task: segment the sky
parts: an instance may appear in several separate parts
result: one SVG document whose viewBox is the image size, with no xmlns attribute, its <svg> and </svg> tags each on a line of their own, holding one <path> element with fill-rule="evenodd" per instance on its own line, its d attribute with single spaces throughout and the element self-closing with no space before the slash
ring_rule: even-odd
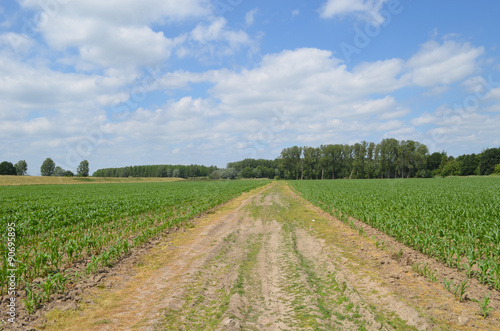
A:
<svg viewBox="0 0 500 331">
<path fill-rule="evenodd" d="M 158 164 L 199 164 L 223 167 L 229 162 L 250 158 L 275 159 L 284 148 L 296 145 L 318 147 L 325 144 L 353 144 L 364 140 L 377 143 L 386 138 L 418 141 L 427 145 L 431 152 L 444 151 L 453 156 L 481 152 L 484 148 L 500 147 L 500 22 L 497 18 L 500 2 L 492 0 L 475 1 L 457 0 L 267 0 L 0 0 L 0 161 L 27 161 L 29 175 L 39 175 L 42 162 L 49 157 L 64 169 L 75 172 L 81 160 L 89 160 L 91 173 L 101 168 Z"/>
</svg>

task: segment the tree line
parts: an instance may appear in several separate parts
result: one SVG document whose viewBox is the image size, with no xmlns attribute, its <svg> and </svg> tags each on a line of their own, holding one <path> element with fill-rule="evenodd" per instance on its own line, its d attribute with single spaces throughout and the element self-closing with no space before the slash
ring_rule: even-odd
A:
<svg viewBox="0 0 500 331">
<path fill-rule="evenodd" d="M 262 160 L 248 159 L 241 161 L 228 163 L 226 170 L 240 178 L 262 178 L 260 177 L 291 179 L 337 179 L 341 178 L 360 179 L 383 178 L 427 178 L 439 176 L 460 176 L 500 174 L 500 148 L 493 148 L 487 149 L 478 154 L 466 154 L 458 157 L 448 156 L 446 152 L 437 152 L 430 154 L 426 145 L 410 140 L 399 141 L 389 137 L 377 144 L 365 141 L 351 145 L 345 144 L 331 144 L 318 147 L 303 147 L 295 146 L 283 149 L 279 157 L 274 160 Z"/>
<path fill-rule="evenodd" d="M 28 168 L 27 163 L 25 160 L 21 160 L 15 164 L 11 164 L 13 163 L 7 161 L 3 161 L 0 165 L 0 175 L 12 175 L 23 176 L 27 174 L 27 170 Z"/>
<path fill-rule="evenodd" d="M 72 177 L 76 175 L 71 171 L 62 169 L 60 166 L 56 166 L 55 162 L 50 158 L 45 159 L 40 168 L 40 172 L 42 176 L 61 176 Z M 14 165 L 10 162 L 6 161 L 0 163 L 0 175 L 11 175 L 24 176 L 28 174 L 28 164 L 24 159 Z M 77 176 L 83 177 L 87 177 L 89 174 L 89 163 L 86 159 L 80 163 L 77 169 Z"/>
<path fill-rule="evenodd" d="M 456 158 L 448 156 L 446 152 L 436 152 L 430 155 L 426 145 L 410 140 L 399 141 L 389 137 L 377 144 L 365 141 L 351 145 L 323 145 L 319 147 L 300 147 L 296 146 L 284 149 L 277 161 L 285 179 L 335 179 L 340 178 L 359 179 L 382 178 L 428 178 L 438 176 L 448 176 L 489 175 L 496 172 L 500 173 L 500 148 L 485 149 L 481 154 L 462 155 Z"/>
<path fill-rule="evenodd" d="M 148 166 L 130 166 L 118 168 L 112 168 L 100 169 L 93 173 L 92 177 L 165 177 L 190 178 L 209 177 L 213 172 L 217 170 L 217 167 L 213 166 L 193 165 L 150 165 Z"/>
<path fill-rule="evenodd" d="M 478 154 L 467 154 L 454 158 L 443 151 L 430 154 L 426 145 L 412 140 L 405 140 L 399 141 L 392 138 L 387 138 L 378 143 L 363 141 L 352 145 L 346 144 L 330 144 L 317 147 L 303 147 L 295 146 L 283 149 L 279 157 L 273 160 L 261 159 L 247 159 L 240 161 L 228 163 L 226 169 L 220 169 L 214 166 L 185 165 L 159 165 L 101 169 L 95 172 L 92 176 L 101 177 L 167 177 L 225 179 L 248 178 L 313 179 L 341 179 L 345 178 L 356 179 L 389 178 L 427 178 L 439 176 L 459 176 L 500 174 L 500 148 L 493 148 L 487 149 Z"/>
<path fill-rule="evenodd" d="M 389 137 L 377 144 L 364 141 L 352 145 L 346 144 L 329 144 L 318 147 L 296 146 L 283 149 L 279 157 L 273 160 L 261 159 L 248 159 L 228 163 L 226 169 L 220 169 L 215 166 L 191 165 L 155 165 L 100 169 L 93 173 L 93 177 L 166 177 L 224 179 L 248 178 L 315 179 L 338 179 L 342 178 L 359 179 L 384 178 L 427 178 L 439 176 L 462 176 L 500 174 L 500 148 L 488 148 L 477 154 L 465 154 L 456 158 L 443 151 L 430 154 L 426 145 L 410 140 L 399 141 Z M 0 175 L 26 175 L 28 167 L 26 161 L 22 160 L 15 164 L 5 161 L 0 164 Z M 73 172 L 58 167 L 52 159 L 47 158 L 40 168 L 42 176 L 74 176 Z M 89 175 L 89 163 L 84 159 L 77 168 L 77 175 L 85 177 Z"/>
</svg>

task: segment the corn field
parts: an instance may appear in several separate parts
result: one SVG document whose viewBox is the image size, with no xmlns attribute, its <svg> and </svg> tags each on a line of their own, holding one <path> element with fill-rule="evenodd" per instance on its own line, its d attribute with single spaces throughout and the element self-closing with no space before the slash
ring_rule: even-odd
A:
<svg viewBox="0 0 500 331">
<path fill-rule="evenodd" d="M 2 295 L 6 293 L 9 271 L 15 265 L 16 286 L 25 290 L 28 298 L 25 302 L 28 309 L 30 304 L 43 302 L 42 294 L 48 297 L 52 293 L 63 291 L 65 283 L 71 278 L 80 276 L 72 273 L 71 268 L 75 263 L 86 262 L 85 274 L 91 274 L 101 267 L 109 265 L 131 250 L 165 231 L 165 230 L 208 210 L 242 193 L 267 183 L 267 181 L 223 181 L 219 182 L 184 182 L 162 183 L 70 185 L 16 186 L 0 187 L 0 232 L 3 244 L 8 242 L 10 233 L 15 230 L 15 261 L 9 260 L 9 245 L 0 245 L 2 261 L 0 268 L 0 291 Z"/>
<path fill-rule="evenodd" d="M 373 180 L 369 181 L 357 180 L 319 181 L 292 181 L 291 185 L 310 201 L 344 222 L 349 222 L 349 217 L 355 218 L 384 232 L 402 243 L 465 273 L 470 277 L 476 277 L 482 283 L 500 290 L 500 177 L 471 177 L 461 178 L 399 180 Z"/>
</svg>

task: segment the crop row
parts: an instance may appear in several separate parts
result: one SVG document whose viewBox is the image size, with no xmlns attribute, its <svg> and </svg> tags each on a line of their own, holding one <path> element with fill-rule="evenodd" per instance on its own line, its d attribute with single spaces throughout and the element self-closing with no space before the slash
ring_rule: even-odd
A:
<svg viewBox="0 0 500 331">
<path fill-rule="evenodd" d="M 475 276 L 483 283 L 500 290 L 500 178 L 459 178 L 408 180 L 382 180 L 360 181 L 356 180 L 324 181 L 294 181 L 290 183 L 307 199 L 346 223 L 352 217 L 370 225 L 386 233 L 401 242 L 443 262 L 447 265 L 463 271 L 470 277 Z"/>
<path fill-rule="evenodd" d="M 9 266 L 9 245 L 0 245 L 0 254 L 2 262 L 0 269 L 0 291 L 5 294 L 11 267 L 15 266 L 16 287 L 25 288 L 27 296 L 39 295 L 33 290 L 32 285 L 49 288 L 48 293 L 62 288 L 70 274 L 68 269 L 77 263 L 86 263 L 86 273 L 92 273 L 102 266 L 108 265 L 137 246 L 178 224 L 214 207 L 244 192 L 263 185 L 266 181 L 233 181 L 231 182 L 184 182 L 162 183 L 25 186 L 17 187 L 2 187 L 0 191 L 0 233 L 3 243 L 7 243 L 15 235 L 15 261 Z"/>
</svg>

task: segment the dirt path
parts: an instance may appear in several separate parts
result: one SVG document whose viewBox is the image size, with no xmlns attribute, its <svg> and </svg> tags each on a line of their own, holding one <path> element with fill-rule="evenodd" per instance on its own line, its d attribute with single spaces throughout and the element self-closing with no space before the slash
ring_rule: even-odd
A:
<svg viewBox="0 0 500 331">
<path fill-rule="evenodd" d="M 387 250 L 379 248 L 373 239 L 364 236 L 321 212 L 291 191 L 285 183 L 277 182 L 236 199 L 216 212 L 197 219 L 194 227 L 177 233 L 163 243 L 154 248 L 135 265 L 103 280 L 101 286 L 81 295 L 77 309 L 55 310 L 47 314 L 43 330 L 302 330 L 355 330 L 500 329 L 500 323 L 495 315 L 485 320 L 476 315 L 472 305 L 461 304 L 441 287 L 416 274 L 408 267 L 398 264 Z"/>
</svg>

